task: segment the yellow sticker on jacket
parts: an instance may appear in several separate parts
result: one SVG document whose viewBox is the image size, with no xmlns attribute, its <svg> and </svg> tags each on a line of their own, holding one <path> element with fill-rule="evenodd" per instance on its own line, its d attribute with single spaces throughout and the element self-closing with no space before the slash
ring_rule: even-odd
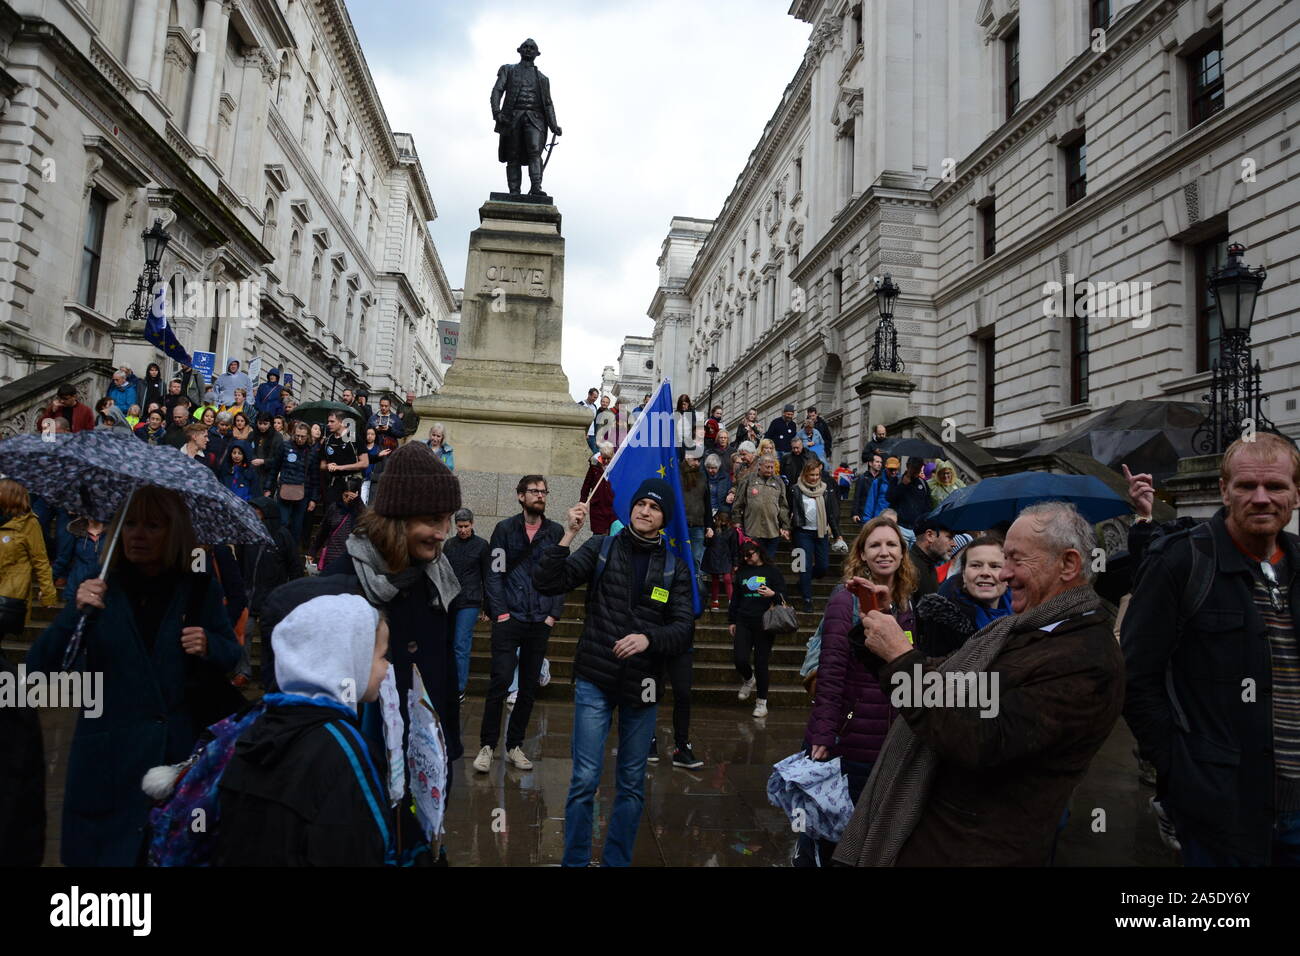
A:
<svg viewBox="0 0 1300 956">
<path fill-rule="evenodd" d="M 910 644 L 914 644 L 913 633 L 909 630 L 903 632 L 908 640 Z"/>
<path fill-rule="evenodd" d="M 669 597 L 669 592 L 667 589 L 660 587 L 654 587 L 651 596 L 652 600 L 657 601 L 662 603 L 666 603 Z"/>
</svg>

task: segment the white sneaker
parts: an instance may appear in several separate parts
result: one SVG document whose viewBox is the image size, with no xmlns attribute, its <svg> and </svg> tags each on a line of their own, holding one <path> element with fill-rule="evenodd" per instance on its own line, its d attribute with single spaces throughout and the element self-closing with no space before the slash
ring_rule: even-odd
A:
<svg viewBox="0 0 1300 956">
<path fill-rule="evenodd" d="M 747 700 L 751 695 L 756 686 L 756 679 L 752 678 L 742 682 L 738 694 L 738 700 L 743 701 Z"/>
<path fill-rule="evenodd" d="M 768 712 L 767 701 L 761 698 L 757 698 L 755 707 L 751 715 L 755 718 L 761 718 L 767 716 Z"/>
<path fill-rule="evenodd" d="M 506 700 L 506 706 L 513 706 L 516 704 L 517 696 L 517 691 L 513 692 L 510 692 Z"/>
<path fill-rule="evenodd" d="M 527 757 L 519 746 L 508 751 L 505 759 L 515 767 L 521 770 L 529 770 L 533 769 L 533 764 Z"/>
<path fill-rule="evenodd" d="M 549 659 L 544 659 L 540 672 L 538 684 L 539 687 L 544 687 L 548 685 L 551 679 L 551 673 Z"/>
<path fill-rule="evenodd" d="M 475 771 L 485 773 L 489 771 L 493 755 L 493 748 L 489 746 L 483 746 L 476 757 L 473 762 L 473 767 Z"/>
</svg>

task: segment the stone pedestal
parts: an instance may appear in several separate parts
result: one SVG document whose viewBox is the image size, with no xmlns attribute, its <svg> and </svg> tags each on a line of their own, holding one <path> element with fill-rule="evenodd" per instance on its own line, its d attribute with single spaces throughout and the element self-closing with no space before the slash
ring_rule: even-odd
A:
<svg viewBox="0 0 1300 956">
<path fill-rule="evenodd" d="M 1179 459 L 1177 473 L 1166 481 L 1165 488 L 1179 517 L 1187 516 L 1196 519 L 1209 519 L 1222 505 L 1222 498 L 1219 488 L 1219 472 L 1222 456 L 1217 454 Z"/>
<path fill-rule="evenodd" d="M 523 201 L 503 201 L 495 197 L 480 207 L 480 227 L 471 233 L 457 356 L 438 391 L 414 402 L 424 430 L 436 421 L 445 424 L 466 503 L 481 519 L 476 530 L 487 535 L 496 518 L 518 513 L 515 485 L 523 474 L 545 474 L 551 489 L 548 516 L 558 521 L 576 498 L 590 455 L 584 436 L 592 415 L 575 403 L 561 365 L 564 253 L 560 213 L 554 205 Z"/>
<path fill-rule="evenodd" d="M 877 424 L 889 425 L 912 416 L 910 395 L 917 385 L 907 374 L 879 371 L 867 373 L 854 388 L 862 403 L 862 433 L 866 442 Z"/>
</svg>

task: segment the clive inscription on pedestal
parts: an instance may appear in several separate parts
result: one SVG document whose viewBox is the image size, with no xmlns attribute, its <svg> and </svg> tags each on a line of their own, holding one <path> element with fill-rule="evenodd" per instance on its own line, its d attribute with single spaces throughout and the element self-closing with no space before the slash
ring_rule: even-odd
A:
<svg viewBox="0 0 1300 956">
<path fill-rule="evenodd" d="M 479 295 L 516 295 L 543 298 L 550 297 L 551 277 L 551 262 L 549 257 L 494 253 L 489 252 L 484 254 L 478 291 Z"/>
</svg>

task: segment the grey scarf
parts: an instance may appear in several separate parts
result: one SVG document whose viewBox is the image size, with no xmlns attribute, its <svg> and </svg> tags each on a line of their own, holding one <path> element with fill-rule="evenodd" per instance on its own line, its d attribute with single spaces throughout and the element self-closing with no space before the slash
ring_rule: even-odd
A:
<svg viewBox="0 0 1300 956">
<path fill-rule="evenodd" d="M 444 610 L 449 609 L 452 601 L 462 590 L 449 561 L 440 553 L 438 558 L 423 565 L 414 565 L 396 574 L 388 574 L 386 562 L 368 538 L 354 533 L 347 538 L 346 549 L 354 560 L 354 566 L 367 599 L 376 606 L 386 604 L 395 598 L 401 590 L 415 584 L 422 572 L 427 576 L 433 593 L 435 606 L 440 603 Z"/>
<path fill-rule="evenodd" d="M 940 758 L 930 746 L 919 739 L 905 720 L 894 721 L 849 823 L 836 850 L 834 861 L 850 866 L 892 866 L 919 821 L 927 803 Z M 962 647 L 932 669 L 942 673 L 987 670 L 1013 635 L 1037 630 L 1052 623 L 1098 610 L 1102 603 L 1091 586 L 1072 588 L 1031 610 L 997 619 L 969 638 Z"/>
</svg>

